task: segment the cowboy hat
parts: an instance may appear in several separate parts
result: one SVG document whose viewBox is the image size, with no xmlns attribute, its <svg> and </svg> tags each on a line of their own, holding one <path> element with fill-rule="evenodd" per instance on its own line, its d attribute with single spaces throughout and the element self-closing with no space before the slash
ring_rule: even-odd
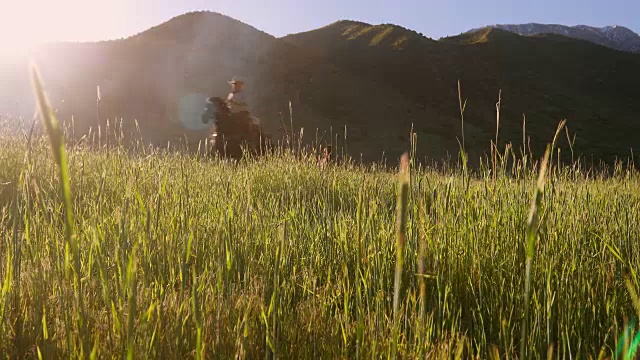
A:
<svg viewBox="0 0 640 360">
<path fill-rule="evenodd" d="M 230 85 L 234 85 L 243 86 L 245 84 L 244 81 L 233 78 L 232 80 L 228 82 Z"/>
</svg>

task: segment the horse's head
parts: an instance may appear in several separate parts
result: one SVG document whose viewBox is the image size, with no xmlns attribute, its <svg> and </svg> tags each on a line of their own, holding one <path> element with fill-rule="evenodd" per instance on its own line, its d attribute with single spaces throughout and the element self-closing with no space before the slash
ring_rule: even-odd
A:
<svg viewBox="0 0 640 360">
<path fill-rule="evenodd" d="M 213 104 L 218 112 L 226 112 L 228 111 L 228 107 L 226 102 L 223 98 L 219 97 L 215 96 L 217 97 L 209 97 L 206 102 Z"/>
</svg>

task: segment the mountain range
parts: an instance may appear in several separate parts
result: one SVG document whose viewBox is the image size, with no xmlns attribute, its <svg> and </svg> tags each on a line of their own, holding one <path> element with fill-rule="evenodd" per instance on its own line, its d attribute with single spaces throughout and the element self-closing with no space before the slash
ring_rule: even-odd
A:
<svg viewBox="0 0 640 360">
<path fill-rule="evenodd" d="M 530 24 L 508 25 L 492 25 L 491 27 L 502 29 L 526 36 L 545 34 L 556 34 L 587 41 L 614 49 L 627 52 L 640 53 L 640 36 L 631 30 L 623 26 L 617 26 L 595 27 L 583 25 L 571 26 L 567 26 L 555 24 L 548 24 L 528 23 Z"/>
<path fill-rule="evenodd" d="M 204 96 L 226 95 L 230 78 L 239 77 L 247 82 L 246 95 L 252 111 L 275 137 L 304 129 L 304 140 L 331 143 L 364 160 L 393 159 L 409 148 L 409 134 L 412 129 L 417 136 L 419 157 L 440 158 L 457 153 L 462 141 L 474 160 L 487 151 L 496 134 L 496 105 L 500 93 L 499 143 L 531 149 L 539 156 L 552 137 L 559 121 L 566 118 L 568 133 L 558 141 L 564 147 L 571 138 L 575 154 L 607 161 L 628 157 L 632 149 L 640 148 L 640 94 L 635 90 L 640 80 L 640 55 L 627 51 L 619 51 L 592 41 L 545 31 L 525 36 L 495 26 L 436 40 L 395 24 L 374 25 L 356 21 L 339 21 L 311 31 L 278 38 L 222 14 L 193 11 L 128 38 L 94 43 L 55 43 L 39 48 L 32 54 L 44 77 L 46 88 L 61 119 L 69 122 L 73 116 L 76 135 L 119 118 L 131 130 L 135 119 L 144 138 L 159 145 L 186 137 L 193 145 L 207 136 L 208 129 L 193 127 L 181 120 L 185 105 L 198 107 Z M 25 59 L 0 66 L 0 111 L 32 116 L 34 106 Z M 464 103 L 464 141 L 463 139 L 460 100 Z M 100 90 L 100 101 L 97 107 L 97 86 Z"/>
</svg>

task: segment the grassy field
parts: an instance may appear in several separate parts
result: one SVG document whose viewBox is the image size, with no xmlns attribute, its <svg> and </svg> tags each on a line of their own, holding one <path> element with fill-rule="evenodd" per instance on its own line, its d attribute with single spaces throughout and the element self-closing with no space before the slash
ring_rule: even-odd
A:
<svg viewBox="0 0 640 360">
<path fill-rule="evenodd" d="M 186 153 L 139 148 L 134 153 L 121 146 L 94 148 L 80 144 L 61 153 L 56 138 L 14 130 L 5 121 L 0 134 L 0 351 L 5 357 L 180 358 L 458 358 L 630 358 L 638 342 L 638 270 L 640 263 L 640 175 L 622 163 L 606 175 L 575 166 L 559 166 L 551 162 L 537 189 L 540 161 L 516 155 L 473 173 L 460 166 L 429 168 L 407 164 L 407 171 L 346 163 L 318 165 L 315 157 L 290 151 L 237 163 Z"/>
</svg>

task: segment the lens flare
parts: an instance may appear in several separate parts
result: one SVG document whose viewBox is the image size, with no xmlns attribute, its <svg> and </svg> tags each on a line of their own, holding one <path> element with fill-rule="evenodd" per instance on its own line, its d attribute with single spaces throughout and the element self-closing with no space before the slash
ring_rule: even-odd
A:
<svg viewBox="0 0 640 360">
<path fill-rule="evenodd" d="M 207 103 L 207 96 L 199 93 L 191 93 L 181 97 L 179 104 L 179 119 L 182 126 L 188 130 L 199 131 L 206 129 L 212 125 L 209 123 L 204 123 L 202 119 L 206 109 Z"/>
</svg>

